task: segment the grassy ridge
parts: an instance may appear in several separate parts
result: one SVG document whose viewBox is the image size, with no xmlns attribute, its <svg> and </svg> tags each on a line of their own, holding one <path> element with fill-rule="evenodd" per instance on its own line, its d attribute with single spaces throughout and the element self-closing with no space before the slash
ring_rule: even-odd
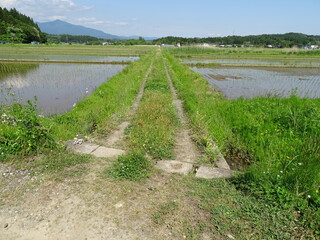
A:
<svg viewBox="0 0 320 240">
<path fill-rule="evenodd" d="M 144 91 L 144 95 L 130 129 L 129 140 L 132 148 L 145 152 L 154 158 L 160 159 L 173 157 L 174 133 L 178 123 L 176 110 L 172 103 L 172 97 L 165 71 L 163 58 L 157 55 L 153 67 L 153 68 L 147 81 Z"/>
<path fill-rule="evenodd" d="M 242 57 L 246 57 L 252 55 L 252 56 L 257 55 L 265 57 L 268 56 L 280 56 L 287 57 L 291 56 L 295 57 L 310 56 L 320 56 L 320 50 L 315 50 L 309 51 L 311 50 L 297 49 L 288 49 L 290 48 L 282 49 L 277 49 L 255 48 L 221 48 L 189 47 L 184 47 L 180 48 L 176 48 L 170 49 L 171 54 L 192 55 L 214 55 L 219 56 L 223 55 L 225 57 L 232 56 L 234 57 L 238 55 Z"/>
<path fill-rule="evenodd" d="M 43 55 L 62 55 L 85 56 L 131 56 L 144 55 L 155 49 L 153 46 L 96 46 L 74 45 L 49 45 L 51 46 L 43 45 L 38 45 L 36 46 L 32 45 L 18 44 L 12 45 L 6 44 L 4 45 L 0 45 L 0 58 L 4 58 L 25 59 L 23 58 L 32 59 L 43 59 Z"/>
<path fill-rule="evenodd" d="M 184 106 L 196 129 L 201 132 L 216 140 L 228 159 L 232 158 L 236 161 L 246 161 L 251 164 L 246 173 L 235 180 L 238 186 L 251 192 L 265 199 L 291 209 L 297 208 L 305 212 L 301 217 L 315 228 L 319 229 L 320 213 L 319 209 L 320 199 L 319 191 L 320 183 L 319 160 L 320 152 L 319 144 L 320 128 L 320 99 L 300 99 L 294 96 L 288 99 L 266 98 L 257 98 L 250 100 L 243 99 L 231 101 L 224 100 L 220 95 L 212 91 L 207 82 L 199 75 L 190 71 L 187 66 L 181 64 L 171 56 L 166 55 L 171 65 L 171 75 L 179 95 L 184 101 Z"/>
<path fill-rule="evenodd" d="M 135 181 L 147 178 L 152 170 L 152 165 L 149 160 L 145 157 L 146 154 L 155 159 L 168 159 L 173 157 L 174 135 L 178 122 L 177 113 L 172 101 L 172 95 L 168 83 L 164 66 L 164 61 L 163 57 L 157 54 L 154 59 L 151 72 L 147 79 L 142 98 L 136 113 L 127 131 L 129 146 L 131 151 L 126 155 L 118 157 L 117 161 L 109 168 L 105 169 L 105 174 L 116 179 L 126 179 Z"/>
</svg>

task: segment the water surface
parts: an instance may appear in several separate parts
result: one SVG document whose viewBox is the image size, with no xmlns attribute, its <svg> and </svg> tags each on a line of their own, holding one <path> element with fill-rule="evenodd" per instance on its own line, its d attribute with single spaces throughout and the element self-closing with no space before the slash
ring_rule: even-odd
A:
<svg viewBox="0 0 320 240">
<path fill-rule="evenodd" d="M 247 98 L 252 98 L 258 96 L 266 96 L 275 95 L 281 97 L 287 97 L 293 94 L 293 93 L 302 98 L 320 98 L 320 69 L 292 68 L 254 68 L 246 67 L 236 68 L 232 67 L 226 68 L 201 68 L 191 67 L 193 71 L 198 72 L 207 79 L 210 84 L 220 91 L 229 99 L 233 99 L 242 97 Z"/>
<path fill-rule="evenodd" d="M 125 57 L 123 56 L 94 56 L 62 55 L 42 55 L 22 54 L 7 53 L 5 54 L 0 54 L 0 59 L 11 59 L 42 60 L 55 60 L 66 61 L 97 62 L 130 62 L 139 60 L 140 58 L 136 56 Z"/>
<path fill-rule="evenodd" d="M 188 59 L 190 60 L 183 59 L 182 61 L 185 63 L 189 64 L 204 63 L 210 63 L 227 64 L 231 64 L 252 65 L 271 65 L 269 66 L 276 65 L 299 66 L 308 66 L 315 67 L 319 66 L 320 68 L 320 59 L 312 59 L 308 60 L 304 59 L 303 60 L 293 59 L 288 59 L 284 60 L 284 59 L 279 60 L 253 59 Z"/>
<path fill-rule="evenodd" d="M 123 70 L 125 65 L 93 64 L 44 64 L 28 64 L 29 68 L 20 68 L 24 70 L 21 72 L 10 69 L 4 74 L 0 74 L 0 104 L 10 104 L 15 99 L 19 99 L 19 101 L 24 102 L 28 99 L 33 99 L 35 95 L 38 100 L 38 107 L 44 114 L 48 115 L 66 112 L 71 109 L 73 105 L 93 92 L 98 86 Z"/>
</svg>

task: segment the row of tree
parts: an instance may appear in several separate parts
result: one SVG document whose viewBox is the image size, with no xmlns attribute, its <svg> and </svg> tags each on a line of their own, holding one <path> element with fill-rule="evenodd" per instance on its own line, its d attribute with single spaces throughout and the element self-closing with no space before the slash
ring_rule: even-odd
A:
<svg viewBox="0 0 320 240">
<path fill-rule="evenodd" d="M 193 44 L 202 44 L 204 43 L 220 45 L 231 45 L 242 46 L 240 45 L 249 46 L 253 45 L 256 46 L 266 46 L 271 45 L 274 47 L 291 47 L 296 46 L 301 47 L 313 45 L 320 45 L 320 35 L 307 35 L 299 33 L 287 33 L 285 34 L 266 34 L 260 35 L 238 36 L 217 37 L 201 38 L 190 38 L 174 37 L 170 36 L 154 40 L 154 44 L 175 44 L 179 43 L 184 45 Z"/>
<path fill-rule="evenodd" d="M 57 43 L 55 44 L 64 43 L 70 43 L 70 44 L 74 43 L 78 44 L 97 45 L 101 45 L 106 42 L 108 42 L 108 44 L 119 45 L 149 45 L 153 43 L 151 41 L 147 41 L 141 37 L 137 39 L 119 40 L 102 39 L 90 36 L 82 35 L 75 35 L 61 34 L 59 35 L 49 34 L 47 35 L 48 43 Z"/>
<path fill-rule="evenodd" d="M 48 43 L 57 43 L 55 44 L 64 43 L 70 43 L 89 44 L 101 44 L 107 40 L 96 38 L 96 37 L 81 35 L 76 35 L 62 34 L 58 35 L 52 34 L 48 34 L 47 37 Z"/>
<path fill-rule="evenodd" d="M 5 8 L 0 8 L 0 40 L 9 42 L 18 43 L 29 43 L 34 41 L 41 42 L 46 42 L 46 34 L 42 33 L 38 25 L 29 17 L 20 13 L 15 9 L 11 9 L 9 10 Z"/>
</svg>

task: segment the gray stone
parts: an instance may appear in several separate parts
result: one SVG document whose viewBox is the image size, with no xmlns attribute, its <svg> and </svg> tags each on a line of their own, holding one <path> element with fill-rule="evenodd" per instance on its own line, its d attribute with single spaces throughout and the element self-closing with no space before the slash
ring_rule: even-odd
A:
<svg viewBox="0 0 320 240">
<path fill-rule="evenodd" d="M 73 151 L 78 153 L 89 154 L 96 150 L 98 147 L 99 149 L 99 145 L 92 143 L 90 143 L 86 142 L 80 145 L 78 144 L 74 144 L 74 141 L 72 140 L 70 140 L 66 142 L 67 147 L 73 150 Z"/>
<path fill-rule="evenodd" d="M 170 160 L 161 160 L 163 161 L 158 161 L 155 167 L 164 171 L 168 173 L 178 173 L 186 175 L 192 170 L 193 166 L 191 163 L 182 162 L 178 161 Z"/>
<path fill-rule="evenodd" d="M 107 147 L 100 146 L 91 153 L 93 155 L 96 157 L 103 157 L 110 158 L 119 157 L 117 156 L 121 155 L 125 154 L 125 151 L 123 150 L 111 148 L 107 148 Z"/>
<path fill-rule="evenodd" d="M 214 178 L 227 178 L 232 176 L 232 171 L 227 169 L 221 168 L 216 168 L 201 166 L 198 170 L 196 174 L 196 177 L 199 178 L 211 179 Z"/>
</svg>

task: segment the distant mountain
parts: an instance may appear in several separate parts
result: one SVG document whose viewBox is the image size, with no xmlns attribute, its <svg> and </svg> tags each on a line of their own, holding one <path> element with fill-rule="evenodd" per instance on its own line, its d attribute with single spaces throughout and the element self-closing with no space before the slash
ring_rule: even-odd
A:
<svg viewBox="0 0 320 240">
<path fill-rule="evenodd" d="M 73 35 L 80 36 L 78 35 L 97 37 L 95 38 L 108 39 L 123 40 L 132 39 L 137 39 L 140 37 L 138 36 L 120 36 L 114 35 L 98 30 L 91 28 L 83 27 L 85 26 L 71 24 L 67 22 L 59 20 L 55 20 L 55 21 L 48 22 L 38 23 L 38 25 L 43 32 L 50 34 L 64 34 Z M 146 40 L 152 40 L 156 38 L 154 38 L 146 38 Z"/>
<path fill-rule="evenodd" d="M 59 34 L 78 35 L 82 35 L 91 36 L 104 39 L 121 39 L 121 37 L 119 36 L 114 35 L 106 33 L 102 31 L 90 28 L 85 27 L 78 25 L 74 25 L 64 21 L 59 20 L 55 20 L 50 22 L 38 23 L 38 25 L 43 32 L 50 34 Z"/>
</svg>

